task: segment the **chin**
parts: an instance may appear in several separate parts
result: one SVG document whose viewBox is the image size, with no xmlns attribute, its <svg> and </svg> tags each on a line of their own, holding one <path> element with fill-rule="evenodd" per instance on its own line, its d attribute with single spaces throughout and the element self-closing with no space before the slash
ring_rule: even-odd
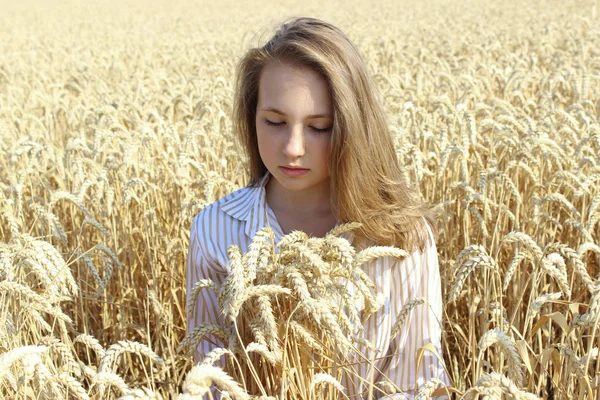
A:
<svg viewBox="0 0 600 400">
<path fill-rule="evenodd" d="M 324 182 L 320 181 L 316 182 L 313 180 L 301 178 L 294 178 L 290 177 L 283 175 L 285 176 L 274 176 L 280 186 L 286 190 L 293 192 L 298 192 L 306 190 L 312 188 L 317 187 Z"/>
<path fill-rule="evenodd" d="M 300 191 L 304 190 L 313 186 L 311 183 L 307 182 L 300 182 L 291 178 L 287 177 L 282 177 L 284 178 L 278 179 L 276 178 L 280 186 L 285 189 L 289 191 Z"/>
</svg>

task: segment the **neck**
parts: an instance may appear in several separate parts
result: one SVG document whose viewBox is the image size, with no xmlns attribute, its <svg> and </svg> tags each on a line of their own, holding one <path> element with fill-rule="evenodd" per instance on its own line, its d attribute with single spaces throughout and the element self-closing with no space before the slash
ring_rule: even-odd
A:
<svg viewBox="0 0 600 400">
<path fill-rule="evenodd" d="M 332 214 L 331 197 L 328 180 L 315 187 L 300 191 L 289 191 L 279 184 L 275 178 L 271 176 L 266 186 L 266 198 L 267 202 L 272 209 L 296 215 L 308 215 L 306 216 L 328 215 Z"/>
</svg>

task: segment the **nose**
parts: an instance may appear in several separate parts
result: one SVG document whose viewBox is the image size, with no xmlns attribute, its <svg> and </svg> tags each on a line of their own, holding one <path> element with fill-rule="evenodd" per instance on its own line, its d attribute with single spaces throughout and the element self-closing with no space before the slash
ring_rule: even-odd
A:
<svg viewBox="0 0 600 400">
<path fill-rule="evenodd" d="M 286 156 L 291 159 L 295 159 L 303 156 L 305 152 L 304 136 L 303 131 L 301 126 L 291 126 L 288 134 L 287 139 L 284 145 L 283 151 Z"/>
</svg>

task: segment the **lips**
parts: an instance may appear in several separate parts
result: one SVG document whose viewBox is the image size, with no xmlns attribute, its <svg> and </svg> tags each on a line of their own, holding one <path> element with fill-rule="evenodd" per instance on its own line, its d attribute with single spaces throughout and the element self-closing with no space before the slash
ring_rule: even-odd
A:
<svg viewBox="0 0 600 400">
<path fill-rule="evenodd" d="M 279 168 L 281 172 L 285 175 L 292 177 L 298 177 L 303 175 L 310 171 L 308 169 L 291 166 L 280 166 Z"/>
</svg>

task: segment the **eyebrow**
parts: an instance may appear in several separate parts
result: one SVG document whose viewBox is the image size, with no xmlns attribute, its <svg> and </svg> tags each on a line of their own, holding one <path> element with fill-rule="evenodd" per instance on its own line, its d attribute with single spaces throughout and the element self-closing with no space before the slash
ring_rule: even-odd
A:
<svg viewBox="0 0 600 400">
<path fill-rule="evenodd" d="M 314 114 L 307 117 L 307 119 L 328 118 L 332 118 L 331 114 L 323 113 L 321 114 Z M 286 115 L 284 112 L 274 107 L 266 107 L 261 109 L 261 111 L 267 111 L 276 113 L 282 115 Z"/>
</svg>

